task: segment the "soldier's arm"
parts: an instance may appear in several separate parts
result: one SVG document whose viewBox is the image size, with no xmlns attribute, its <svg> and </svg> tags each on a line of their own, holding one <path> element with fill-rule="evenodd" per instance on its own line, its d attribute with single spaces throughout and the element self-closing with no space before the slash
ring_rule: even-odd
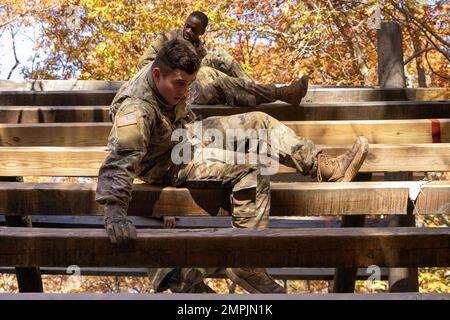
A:
<svg viewBox="0 0 450 320">
<path fill-rule="evenodd" d="M 136 177 L 139 166 L 147 151 L 148 140 L 153 129 L 154 121 L 154 115 L 149 114 L 142 106 L 136 105 L 123 105 L 118 111 L 111 131 L 108 145 L 111 151 L 101 166 L 99 173 L 96 195 L 96 201 L 104 206 L 105 214 L 105 225 L 111 242 L 120 244 L 136 237 L 136 231 L 130 220 L 126 219 L 128 207 L 131 197 L 133 179 Z"/>
<path fill-rule="evenodd" d="M 143 56 L 139 59 L 138 68 L 141 69 L 147 65 L 155 60 L 156 56 L 159 51 L 168 40 L 167 35 L 166 37 L 165 33 L 160 33 L 157 37 L 151 44 L 145 52 Z"/>
</svg>

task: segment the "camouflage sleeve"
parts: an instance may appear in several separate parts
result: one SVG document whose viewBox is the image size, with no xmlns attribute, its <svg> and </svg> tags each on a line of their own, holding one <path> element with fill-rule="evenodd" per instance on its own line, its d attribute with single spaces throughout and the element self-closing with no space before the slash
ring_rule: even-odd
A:
<svg viewBox="0 0 450 320">
<path fill-rule="evenodd" d="M 160 33 L 155 40 L 151 44 L 145 52 L 143 56 L 139 59 L 138 68 L 141 69 L 150 63 L 154 61 L 158 52 L 163 46 L 167 39 L 164 33 Z"/>
<path fill-rule="evenodd" d="M 154 125 L 155 115 L 140 105 L 135 103 L 129 104 L 125 101 L 119 109 L 114 120 L 114 123 L 109 137 L 108 146 L 110 153 L 106 158 L 100 168 L 96 193 L 96 201 L 105 206 L 105 213 L 112 212 L 122 215 L 126 215 L 131 196 L 133 179 L 136 177 L 140 170 L 140 165 L 142 160 L 146 154 L 147 150 L 148 141 Z"/>
</svg>

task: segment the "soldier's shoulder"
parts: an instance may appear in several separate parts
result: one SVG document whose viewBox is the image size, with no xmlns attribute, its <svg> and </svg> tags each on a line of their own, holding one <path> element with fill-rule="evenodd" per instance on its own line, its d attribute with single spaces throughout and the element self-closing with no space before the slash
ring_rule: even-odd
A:
<svg viewBox="0 0 450 320">
<path fill-rule="evenodd" d="M 150 119 L 157 117 L 157 106 L 156 101 L 149 101 L 131 97 L 124 100 L 117 113 L 118 114 L 136 113 L 140 116 L 144 116 Z"/>
</svg>

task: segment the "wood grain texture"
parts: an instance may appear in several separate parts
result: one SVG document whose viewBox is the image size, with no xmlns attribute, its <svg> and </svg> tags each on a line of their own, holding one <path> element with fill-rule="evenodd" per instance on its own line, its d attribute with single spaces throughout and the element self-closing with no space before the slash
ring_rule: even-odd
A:
<svg viewBox="0 0 450 320">
<path fill-rule="evenodd" d="M 417 182 L 352 182 L 348 183 L 271 183 L 271 216 L 307 216 L 369 214 L 406 214 L 410 188 L 414 189 L 418 186 Z M 103 215 L 102 207 L 94 201 L 96 184 L 22 183 L 4 182 L 0 184 L 0 212 L 7 215 Z M 133 195 L 128 214 L 140 216 L 187 215 L 226 215 L 230 214 L 229 190 L 221 189 L 193 189 L 155 186 L 138 184 L 133 187 Z M 425 214 L 450 214 L 450 182 L 436 184 L 432 183 L 424 186 L 416 203 L 416 213 Z"/>
<path fill-rule="evenodd" d="M 450 228 L 342 228 L 320 229 L 273 229 L 259 230 L 237 229 L 209 229 L 187 230 L 179 229 L 139 230 L 137 241 L 125 249 L 121 250 L 111 244 L 104 230 L 80 229 L 64 229 L 14 228 L 0 227 L 0 265 L 5 266 L 65 266 L 74 264 L 83 267 L 171 267 L 175 266 L 230 267 L 365 267 L 373 265 L 392 267 L 446 266 L 450 265 Z"/>
<path fill-rule="evenodd" d="M 196 115 L 204 119 L 211 116 L 223 116 L 255 111 L 264 112 L 282 121 L 294 121 L 351 120 L 376 120 L 399 119 L 417 119 L 450 118 L 450 101 L 380 101 L 342 102 L 333 101 L 332 103 L 303 103 L 299 106 L 292 106 L 282 103 L 276 103 L 266 104 L 254 107 L 232 107 L 220 105 L 193 105 L 192 109 Z M 39 123 L 62 122 L 109 122 L 109 106 L 100 104 L 89 106 L 76 104 L 68 106 L 55 105 L 45 106 L 22 105 L 16 106 L 0 106 L 0 123 Z"/>
<path fill-rule="evenodd" d="M 417 101 L 424 100 L 450 100 L 450 90 L 447 88 L 373 88 L 369 87 L 355 88 L 338 88 L 323 87 L 321 88 L 310 88 L 304 98 L 304 102 L 318 102 L 322 103 L 339 102 L 380 101 L 411 100 Z M 117 91 L 108 89 L 100 90 L 66 90 L 62 89 L 49 91 L 0 91 L 0 105 L 56 105 L 91 105 L 100 104 L 106 105 L 110 104 Z"/>
<path fill-rule="evenodd" d="M 0 176 L 26 176 L 30 175 L 41 176 L 97 176 L 100 167 L 108 153 L 106 147 L 0 147 Z M 450 144 L 441 143 L 439 144 L 409 144 L 401 145 L 371 144 L 369 152 L 360 170 L 362 172 L 389 172 L 422 171 L 450 171 Z M 336 156 L 345 152 L 351 145 L 318 145 L 318 147 L 331 155 Z M 293 173 L 297 171 L 293 168 L 279 164 L 278 173 Z"/>
<path fill-rule="evenodd" d="M 432 126 L 432 120 L 418 119 L 416 120 L 363 120 L 341 121 L 289 121 L 283 122 L 298 135 L 309 139 L 318 144 L 352 144 L 358 135 L 366 136 L 371 144 L 410 144 L 433 143 Z M 63 147 L 90 146 L 105 146 L 111 127 L 111 123 L 105 122 L 87 122 L 85 123 L 36 123 L 0 124 L 0 146 L 59 146 Z M 435 119 L 439 121 L 440 131 L 440 142 L 445 143 L 450 143 L 450 119 Z"/>
</svg>

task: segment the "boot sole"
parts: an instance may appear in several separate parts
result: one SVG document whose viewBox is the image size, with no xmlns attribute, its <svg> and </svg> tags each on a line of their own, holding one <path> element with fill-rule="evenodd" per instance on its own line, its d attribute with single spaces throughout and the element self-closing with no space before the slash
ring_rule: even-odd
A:
<svg viewBox="0 0 450 320">
<path fill-rule="evenodd" d="M 250 293 L 261 293 L 261 292 L 257 290 L 247 282 L 244 280 L 238 277 L 232 270 L 228 269 L 226 272 L 227 276 L 234 282 Z"/>
<path fill-rule="evenodd" d="M 267 292 L 262 292 L 256 289 L 246 281 L 236 275 L 231 269 L 227 269 L 226 272 L 227 276 L 235 283 L 237 284 L 250 293 L 265 293 Z M 287 293 L 283 291 L 284 292 L 269 292 L 272 293 Z"/>
<path fill-rule="evenodd" d="M 359 149 L 348 168 L 347 169 L 341 182 L 348 182 L 352 181 L 358 172 L 364 162 L 369 150 L 369 144 L 367 138 L 360 135 L 357 139 L 360 145 Z"/>
</svg>

